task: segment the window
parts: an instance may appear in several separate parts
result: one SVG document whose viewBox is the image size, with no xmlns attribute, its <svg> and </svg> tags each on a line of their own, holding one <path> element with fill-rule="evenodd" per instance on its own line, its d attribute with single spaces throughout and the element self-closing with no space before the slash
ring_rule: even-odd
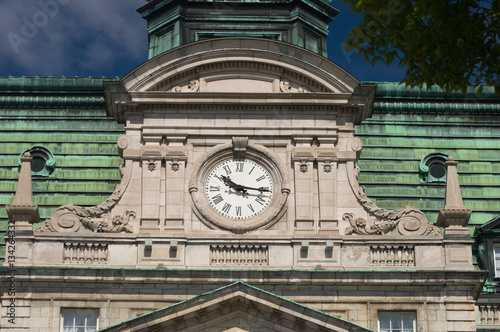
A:
<svg viewBox="0 0 500 332">
<path fill-rule="evenodd" d="M 419 174 L 421 179 L 426 182 L 431 183 L 442 183 L 446 182 L 446 169 L 445 162 L 447 161 L 448 155 L 441 153 L 432 153 L 427 155 L 421 160 L 419 170 Z"/>
<path fill-rule="evenodd" d="M 494 247 L 494 255 L 495 273 L 495 277 L 500 277 L 500 246 L 498 247 Z"/>
<path fill-rule="evenodd" d="M 55 160 L 54 156 L 50 150 L 44 147 L 40 146 L 35 146 L 31 148 L 24 151 L 19 157 L 19 165 L 21 165 L 21 158 L 26 152 L 30 153 L 33 160 L 31 167 L 31 174 L 34 176 L 43 176 L 45 177 L 50 175 L 53 171 L 55 167 Z"/>
<path fill-rule="evenodd" d="M 320 53 L 320 38 L 310 33 L 306 32 L 305 32 L 304 36 L 305 40 L 304 47 L 307 49 L 312 51 L 316 53 Z"/>
<path fill-rule="evenodd" d="M 378 317 L 378 332 L 416 332 L 415 325 L 416 327 L 415 318 L 415 313 L 407 312 L 379 312 Z"/>
<path fill-rule="evenodd" d="M 262 38 L 274 40 L 281 40 L 281 33 L 262 33 L 243 31 L 238 32 L 195 32 L 195 41 L 204 40 L 215 38 L 232 37 L 245 37 Z"/>
<path fill-rule="evenodd" d="M 64 332 L 92 332 L 97 331 L 98 327 L 98 309 L 93 310 L 85 309 L 63 309 L 61 313 L 62 318 L 61 331 Z"/>
</svg>

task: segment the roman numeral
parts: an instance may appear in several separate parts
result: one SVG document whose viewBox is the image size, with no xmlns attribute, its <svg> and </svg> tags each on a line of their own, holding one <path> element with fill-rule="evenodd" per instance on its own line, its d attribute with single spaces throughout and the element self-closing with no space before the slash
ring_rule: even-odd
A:
<svg viewBox="0 0 500 332">
<path fill-rule="evenodd" d="M 241 216 L 242 214 L 242 210 L 241 206 L 236 206 L 236 214 L 237 216 Z"/>
<path fill-rule="evenodd" d="M 255 180 L 258 182 L 265 179 L 265 176 L 263 175 Z"/>
<path fill-rule="evenodd" d="M 263 196 L 257 196 L 255 201 L 260 204 L 262 205 L 265 203 L 265 199 L 264 201 Z"/>
<path fill-rule="evenodd" d="M 230 169 L 229 165 L 227 165 L 223 167 L 226 172 L 226 175 L 228 175 L 232 173 Z"/>
<path fill-rule="evenodd" d="M 248 174 L 250 175 L 253 171 L 255 168 L 255 166 L 253 167 L 252 168 Z"/>
<path fill-rule="evenodd" d="M 230 208 L 231 210 L 232 205 L 228 203 L 225 203 L 222 209 L 223 212 L 228 213 L 229 213 Z"/>
<path fill-rule="evenodd" d="M 223 199 L 221 195 L 222 194 L 218 194 L 212 197 L 212 201 L 215 203 L 213 204 L 217 204 L 221 202 L 222 200 L 223 202 Z"/>
<path fill-rule="evenodd" d="M 236 163 L 236 172 L 243 172 L 244 163 Z"/>
<path fill-rule="evenodd" d="M 249 204 L 247 205 L 249 209 L 253 212 L 255 212 L 254 209 L 251 204 Z"/>
<path fill-rule="evenodd" d="M 211 192 L 216 191 L 220 191 L 220 186 L 210 186 L 210 191 L 213 191 Z"/>
</svg>

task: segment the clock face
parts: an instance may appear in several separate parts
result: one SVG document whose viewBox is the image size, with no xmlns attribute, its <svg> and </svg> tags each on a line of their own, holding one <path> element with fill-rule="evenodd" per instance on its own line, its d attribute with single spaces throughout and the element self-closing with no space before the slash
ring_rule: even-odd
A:
<svg viewBox="0 0 500 332">
<path fill-rule="evenodd" d="M 219 214 L 228 218 L 236 220 L 240 219 L 242 220 L 251 218 L 257 216 L 269 206 L 272 200 L 274 186 L 273 179 L 270 173 L 264 166 L 250 159 L 229 159 L 216 164 L 209 172 L 205 185 L 205 194 L 208 201 L 212 208 Z"/>
</svg>

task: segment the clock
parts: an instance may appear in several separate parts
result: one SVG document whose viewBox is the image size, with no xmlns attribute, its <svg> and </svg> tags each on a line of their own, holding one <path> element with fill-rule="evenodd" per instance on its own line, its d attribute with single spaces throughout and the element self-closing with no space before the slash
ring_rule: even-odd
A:
<svg viewBox="0 0 500 332">
<path fill-rule="evenodd" d="M 215 164 L 209 172 L 205 182 L 205 196 L 213 210 L 222 216 L 236 220 L 242 220 L 255 217 L 262 213 L 272 203 L 274 188 L 274 181 L 270 171 L 266 167 L 259 163 L 250 159 L 239 159 L 231 158 Z"/>
<path fill-rule="evenodd" d="M 290 190 L 290 182 L 288 178 L 286 166 L 274 152 L 261 145 L 248 143 L 238 144 L 241 140 L 233 139 L 233 144 L 220 144 L 210 149 L 198 158 L 194 165 L 189 185 L 193 212 L 208 228 L 226 230 L 236 233 L 243 233 L 254 230 L 269 228 L 282 218 L 286 210 L 286 203 Z"/>
</svg>

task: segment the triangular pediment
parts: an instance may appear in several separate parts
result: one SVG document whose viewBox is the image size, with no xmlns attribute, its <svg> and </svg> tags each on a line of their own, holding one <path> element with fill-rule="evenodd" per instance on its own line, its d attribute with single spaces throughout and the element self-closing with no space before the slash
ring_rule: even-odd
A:
<svg viewBox="0 0 500 332">
<path fill-rule="evenodd" d="M 201 331 L 207 330 L 214 331 L 318 331 L 370 331 L 362 327 L 341 319 L 310 308 L 249 285 L 241 281 L 232 284 L 179 303 L 102 330 L 107 332 L 130 331 Z"/>
</svg>

